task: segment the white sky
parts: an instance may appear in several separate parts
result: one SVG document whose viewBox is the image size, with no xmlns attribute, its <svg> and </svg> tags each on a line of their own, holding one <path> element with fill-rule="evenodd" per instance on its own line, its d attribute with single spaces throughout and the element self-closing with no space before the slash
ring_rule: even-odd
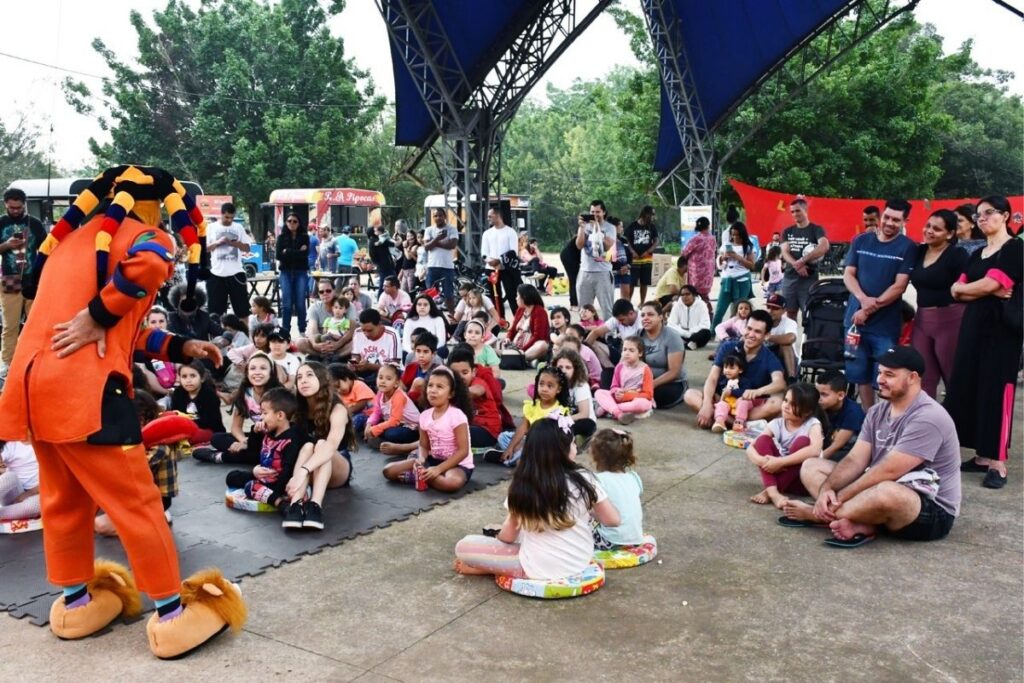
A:
<svg viewBox="0 0 1024 683">
<path fill-rule="evenodd" d="M 67 0 L 34 0 L 4 3 L 5 35 L 0 52 L 91 74 L 108 75 L 104 62 L 89 46 L 94 37 L 102 36 L 109 47 L 122 57 L 136 56 L 135 35 L 127 17 L 134 7 L 146 17 L 166 5 L 166 0 L 106 0 L 102 3 Z M 64 100 L 59 83 L 70 74 L 0 56 L 0 68 L 5 84 L 6 105 L 0 111 L 0 119 L 9 127 L 23 115 L 43 131 L 41 149 L 52 148 L 60 166 L 73 167 L 85 164 L 90 158 L 87 141 L 90 135 L 102 140 L 104 134 L 93 119 L 76 114 Z M 1019 47 L 1024 34 L 1022 22 L 990 0 L 922 0 L 916 12 L 918 19 L 935 25 L 948 52 L 957 49 L 965 39 L 974 38 L 974 57 L 982 67 L 1022 71 Z M 584 39 L 571 46 L 535 90 L 534 97 L 542 96 L 547 82 L 564 88 L 575 79 L 589 80 L 602 76 L 617 64 L 635 65 L 627 40 L 608 15 L 603 15 L 591 26 Z M 349 0 L 346 10 L 331 22 L 331 32 L 344 38 L 348 55 L 371 74 L 381 94 L 393 99 L 393 79 L 385 27 L 372 0 Z M 1010 83 L 1011 91 L 1024 94 L 1024 76 L 1019 76 Z M 623 5 L 639 13 L 639 0 L 623 0 Z M 95 92 L 100 88 L 98 79 L 82 78 Z M 599 51 L 587 50 L 585 44 L 596 41 L 605 48 Z M 580 0 L 578 10 L 582 16 L 593 2 Z M 1024 9 L 1024 0 L 1010 0 L 1011 4 Z M 52 121 L 52 138 L 47 132 Z"/>
</svg>

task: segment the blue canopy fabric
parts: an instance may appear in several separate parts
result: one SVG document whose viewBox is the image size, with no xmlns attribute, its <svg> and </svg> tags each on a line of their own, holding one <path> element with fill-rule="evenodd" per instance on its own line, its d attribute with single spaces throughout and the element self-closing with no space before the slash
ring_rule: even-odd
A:
<svg viewBox="0 0 1024 683">
<path fill-rule="evenodd" d="M 477 88 L 517 37 L 546 4 L 547 0 L 419 0 L 423 2 L 431 2 L 449 40 L 454 53 L 466 76 L 471 90 Z M 421 146 L 430 140 L 436 129 L 428 109 L 398 50 L 392 41 L 391 49 L 396 93 L 396 145 Z M 457 79 L 453 78 L 446 85 L 461 103 L 466 102 L 472 92 L 457 92 Z M 441 53 L 440 45 L 433 45 L 435 56 Z"/>
<path fill-rule="evenodd" d="M 757 81 L 779 63 L 786 55 L 844 7 L 854 4 L 849 0 L 675 0 L 676 15 L 680 17 L 683 43 L 707 127 L 713 130 Z M 661 115 L 658 144 L 654 166 L 656 171 L 669 172 L 683 159 L 684 151 L 666 93 L 662 88 Z"/>
<path fill-rule="evenodd" d="M 853 0 L 674 0 L 676 13 L 681 19 L 682 39 L 707 127 L 714 129 L 763 75 L 781 62 L 786 55 L 841 10 L 853 4 Z M 512 43 L 550 0 L 417 0 L 432 4 L 472 90 L 478 87 Z M 396 93 L 396 145 L 420 147 L 430 142 L 437 131 L 426 105 L 394 42 L 391 46 Z M 685 152 L 663 88 L 658 146 L 654 166 L 657 171 L 668 172 L 680 162 Z M 446 84 L 463 104 L 471 93 L 457 90 L 457 78 Z M 440 45 L 434 45 L 434 58 L 441 54 Z"/>
</svg>

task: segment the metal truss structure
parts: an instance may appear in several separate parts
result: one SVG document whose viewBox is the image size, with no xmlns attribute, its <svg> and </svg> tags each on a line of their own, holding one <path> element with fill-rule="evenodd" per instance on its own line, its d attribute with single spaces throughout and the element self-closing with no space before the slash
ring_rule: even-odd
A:
<svg viewBox="0 0 1024 683">
<path fill-rule="evenodd" d="M 683 159 L 658 184 L 657 191 L 662 200 L 671 205 L 710 205 L 717 208 L 724 164 L 734 153 L 820 74 L 824 73 L 851 50 L 901 14 L 914 8 L 919 0 L 892 2 L 888 0 L 855 0 L 848 3 L 788 53 L 737 99 L 731 108 L 718 118 L 718 122 L 726 121 L 752 94 L 767 99 L 770 105 L 765 114 L 726 150 L 716 150 L 714 133 L 716 125 L 709 125 L 704 116 L 688 65 L 678 18 L 673 0 L 641 0 L 664 85 L 684 151 Z"/>
<path fill-rule="evenodd" d="M 501 149 L 505 130 L 527 94 L 562 53 L 593 21 L 612 0 L 599 0 L 583 18 L 576 20 L 576 0 L 557 0 L 546 3 L 519 34 L 478 88 L 472 88 L 430 0 L 376 0 L 392 42 L 413 78 L 434 123 L 434 133 L 403 163 L 402 174 L 423 185 L 413 171 L 428 156 L 437 168 L 449 206 L 462 223 L 463 253 L 469 265 L 480 265 L 479 249 L 491 192 L 500 193 Z"/>
</svg>

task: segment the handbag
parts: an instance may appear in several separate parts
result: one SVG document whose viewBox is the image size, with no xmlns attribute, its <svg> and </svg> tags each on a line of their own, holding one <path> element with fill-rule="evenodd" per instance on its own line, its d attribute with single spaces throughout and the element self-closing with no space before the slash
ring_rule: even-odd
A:
<svg viewBox="0 0 1024 683">
<path fill-rule="evenodd" d="M 518 349 L 514 348 L 507 348 L 501 354 L 499 366 L 501 370 L 526 370 L 528 366 L 524 353 Z"/>
</svg>

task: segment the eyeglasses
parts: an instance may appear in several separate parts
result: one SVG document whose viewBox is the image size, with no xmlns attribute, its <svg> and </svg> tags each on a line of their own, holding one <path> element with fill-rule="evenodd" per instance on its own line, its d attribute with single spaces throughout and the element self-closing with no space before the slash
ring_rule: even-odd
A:
<svg viewBox="0 0 1024 683">
<path fill-rule="evenodd" d="M 317 291 L 321 294 L 328 294 L 333 292 L 333 289 L 320 289 Z"/>
<path fill-rule="evenodd" d="M 986 210 L 972 215 L 973 220 L 976 222 L 987 219 L 994 214 L 999 213 L 1004 213 L 994 208 L 991 208 Z"/>
</svg>

